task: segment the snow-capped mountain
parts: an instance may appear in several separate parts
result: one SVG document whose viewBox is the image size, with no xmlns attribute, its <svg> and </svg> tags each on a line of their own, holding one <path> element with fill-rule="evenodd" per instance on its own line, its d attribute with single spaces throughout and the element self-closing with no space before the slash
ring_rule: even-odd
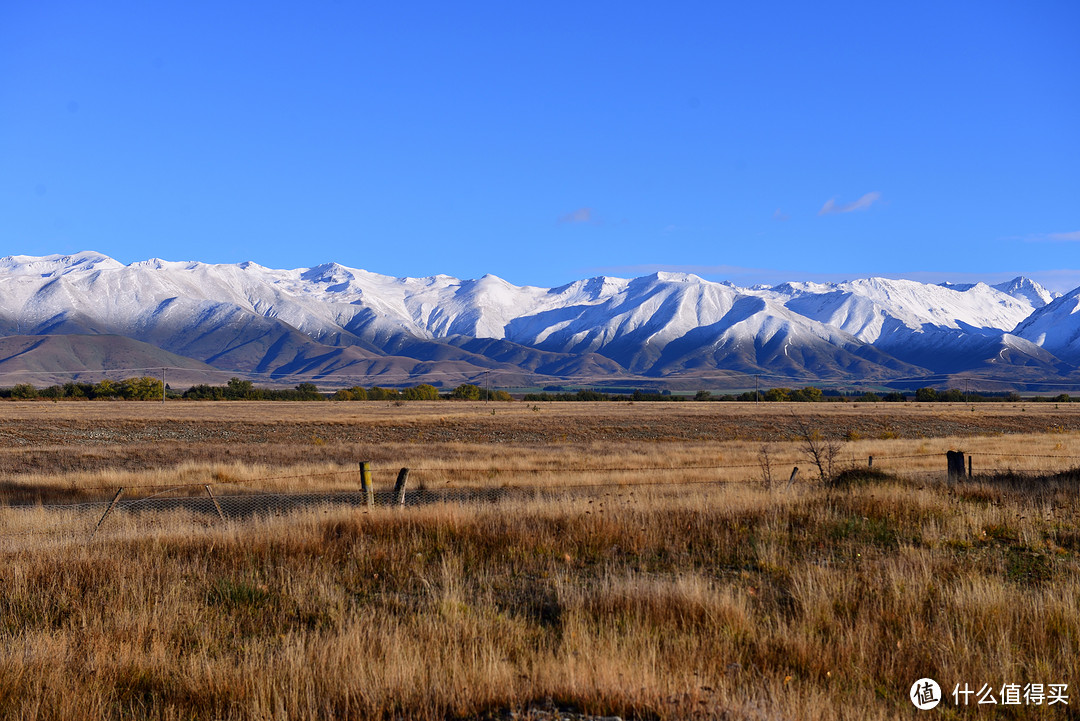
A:
<svg viewBox="0 0 1080 721">
<path fill-rule="evenodd" d="M 727 371 L 787 376 L 793 379 L 883 379 L 1021 366 L 1051 375 L 1069 372 L 1080 359 L 1080 330 L 1077 291 L 1059 299 L 1025 277 L 997 285 L 938 285 L 874 278 L 837 283 L 787 283 L 773 287 L 742 288 L 682 273 L 660 273 L 633 279 L 596 277 L 553 288 L 516 286 L 492 275 L 466 281 L 443 275 L 424 278 L 395 278 L 331 263 L 305 269 L 277 270 L 250 263 L 220 265 L 152 259 L 125 265 L 96 252 L 62 256 L 0 258 L 0 336 L 120 335 L 224 370 L 275 374 L 306 373 L 410 383 L 420 378 L 445 384 L 497 371 L 503 386 L 552 378 L 675 378 Z"/>
</svg>

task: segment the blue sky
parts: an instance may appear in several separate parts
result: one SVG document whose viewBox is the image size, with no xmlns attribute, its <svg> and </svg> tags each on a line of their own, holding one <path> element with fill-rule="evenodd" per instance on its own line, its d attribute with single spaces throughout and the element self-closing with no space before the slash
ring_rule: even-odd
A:
<svg viewBox="0 0 1080 721">
<path fill-rule="evenodd" d="M 1080 2 L 738 3 L 595 3 L 104 2 L 4 3 L 0 9 L 0 255 L 98 250 L 126 263 L 151 257 L 301 267 L 331 261 L 393 275 L 498 275 L 518 284 L 553 285 L 600 273 L 628 276 L 669 268 L 742 283 L 887 275 L 938 281 L 1002 280 L 1023 272 L 1061 291 L 1080 285 Z"/>
</svg>

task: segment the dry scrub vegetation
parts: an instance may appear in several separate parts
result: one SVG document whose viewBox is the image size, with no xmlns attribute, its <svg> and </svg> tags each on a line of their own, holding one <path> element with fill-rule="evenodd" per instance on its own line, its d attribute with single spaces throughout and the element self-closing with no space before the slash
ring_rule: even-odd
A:
<svg viewBox="0 0 1080 721">
<path fill-rule="evenodd" d="M 510 711 L 547 706 L 631 718 L 897 718 L 917 714 L 906 695 L 913 680 L 929 675 L 950 692 L 954 684 L 1069 683 L 1070 704 L 1039 708 L 1039 717 L 1075 718 L 1080 696 L 1080 473 L 1065 471 L 1040 480 L 1006 472 L 951 486 L 940 482 L 944 449 L 959 447 L 976 454 L 976 469 L 1071 461 L 1017 457 L 1077 453 L 1076 413 L 1016 411 L 1017 425 L 937 438 L 909 431 L 932 424 L 960 428 L 968 408 L 898 411 L 899 416 L 807 415 L 807 422 L 842 443 L 843 465 L 865 466 L 867 455 L 921 457 L 874 462 L 886 475 L 855 474 L 842 487 L 803 482 L 784 489 L 791 463 L 806 464 L 784 414 L 739 411 L 611 406 L 559 409 L 505 405 L 461 404 L 457 421 L 444 421 L 446 410 L 372 407 L 351 417 L 320 418 L 306 405 L 283 419 L 250 405 L 206 412 L 235 415 L 204 420 L 187 404 L 162 421 L 147 408 L 47 415 L 55 407 L 16 406 L 0 430 L 27 443 L 4 450 L 6 490 L 70 498 L 121 481 L 218 482 L 282 475 L 277 486 L 296 490 L 355 484 L 354 459 L 368 457 L 387 469 L 402 465 L 435 468 L 417 479 L 430 486 L 581 483 L 610 484 L 590 495 L 545 502 L 309 511 L 222 525 L 177 515 L 147 530 L 74 541 L 20 541 L 0 550 L 0 718 L 314 719 L 319 718 L 505 718 Z M 769 443 L 780 483 L 678 484 L 689 481 L 758 479 L 761 445 Z M 190 432 L 233 434 L 202 456 L 197 441 L 158 435 Z M 1 516 L 10 530 L 18 513 L 41 527 L 54 511 L 10 509 Z M 558 468 L 702 467 L 679 471 L 582 471 L 561 477 Z M 477 439 L 478 428 L 543 439 Z M 119 470 L 84 462 L 97 456 L 126 458 Z M 1036 708 L 996 707 L 999 717 L 1030 717 Z M 457 438 L 423 440 L 455 424 L 465 430 Z M 931 713 L 950 719 L 974 713 L 946 705 Z M 857 430 L 886 422 L 892 430 L 874 435 Z M 19 470 L 17 458 L 35 454 L 42 459 Z M 696 436 L 700 428 L 719 428 L 717 439 Z M 92 429 L 112 436 L 95 442 L 83 437 Z M 630 433 L 626 441 L 601 429 Z"/>
</svg>

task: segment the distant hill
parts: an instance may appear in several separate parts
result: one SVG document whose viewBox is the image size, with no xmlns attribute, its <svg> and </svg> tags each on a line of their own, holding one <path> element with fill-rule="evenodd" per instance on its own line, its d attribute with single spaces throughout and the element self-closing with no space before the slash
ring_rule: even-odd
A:
<svg viewBox="0 0 1080 721">
<path fill-rule="evenodd" d="M 98 382 L 108 374 L 111 379 L 148 375 L 159 377 L 161 368 L 168 368 L 166 382 L 185 386 L 199 382 L 220 383 L 221 372 L 205 363 L 168 352 L 146 343 L 115 335 L 47 335 L 43 336 L 0 336 L 0 386 L 30 383 L 39 387 L 70 382 Z"/>
</svg>

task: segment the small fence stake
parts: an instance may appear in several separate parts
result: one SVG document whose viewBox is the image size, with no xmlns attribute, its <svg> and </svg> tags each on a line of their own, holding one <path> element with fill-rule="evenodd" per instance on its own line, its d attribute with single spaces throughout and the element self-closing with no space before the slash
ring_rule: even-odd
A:
<svg viewBox="0 0 1080 721">
<path fill-rule="evenodd" d="M 970 480 L 973 476 L 972 471 L 972 457 L 970 454 L 968 457 L 968 477 Z"/>
<path fill-rule="evenodd" d="M 361 482 L 362 488 L 366 496 L 366 504 L 369 508 L 374 506 L 374 497 L 371 480 L 370 462 L 360 462 L 361 478 Z"/>
<path fill-rule="evenodd" d="M 947 451 L 948 482 L 953 483 L 964 478 L 964 453 L 961 451 Z"/>
<path fill-rule="evenodd" d="M 109 506 L 97 524 L 88 542 L 92 542 L 97 532 L 106 518 L 116 505 L 124 490 L 124 487 L 120 487 L 117 491 Z"/>
<path fill-rule="evenodd" d="M 873 466 L 873 462 L 874 458 L 871 454 L 868 458 L 868 468 L 872 468 Z"/>
<path fill-rule="evenodd" d="M 222 522 L 227 524 L 227 521 L 223 513 L 223 511 L 218 501 L 212 492 L 210 485 L 206 484 L 204 487 L 213 503 Z"/>
<path fill-rule="evenodd" d="M 404 506 L 405 502 L 405 497 L 406 485 L 409 473 L 409 468 L 401 468 L 396 481 L 394 492 L 395 503 L 399 506 Z"/>
<path fill-rule="evenodd" d="M 799 471 L 799 467 L 794 467 L 790 476 L 789 481 L 786 487 L 788 490 L 792 486 L 797 476 Z"/>
</svg>

